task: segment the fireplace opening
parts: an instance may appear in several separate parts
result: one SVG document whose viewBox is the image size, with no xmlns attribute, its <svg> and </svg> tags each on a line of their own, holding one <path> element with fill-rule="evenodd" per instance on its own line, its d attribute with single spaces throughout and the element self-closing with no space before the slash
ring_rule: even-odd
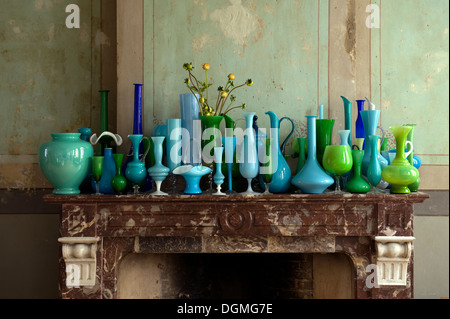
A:
<svg viewBox="0 0 450 319">
<path fill-rule="evenodd" d="M 293 254 L 289 253 L 263 254 L 239 253 L 223 254 L 150 254 L 129 254 L 123 258 L 119 266 L 118 285 L 118 298 L 123 299 L 232 299 L 259 298 L 284 299 L 341 298 L 354 298 L 352 266 L 346 254 Z"/>
</svg>

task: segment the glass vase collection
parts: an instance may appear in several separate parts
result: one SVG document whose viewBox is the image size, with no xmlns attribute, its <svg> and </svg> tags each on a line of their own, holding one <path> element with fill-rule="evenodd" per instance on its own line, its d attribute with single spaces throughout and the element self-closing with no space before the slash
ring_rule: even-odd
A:
<svg viewBox="0 0 450 319">
<path fill-rule="evenodd" d="M 74 195 L 86 193 L 97 195 L 198 195 L 202 194 L 233 195 L 314 194 L 373 193 L 407 194 L 418 190 L 420 179 L 413 147 L 414 124 L 389 127 L 395 138 L 396 150 L 387 150 L 387 140 L 375 133 L 379 127 L 380 113 L 369 100 L 369 110 L 364 110 L 365 100 L 357 100 L 357 121 L 352 121 L 352 102 L 343 96 L 345 122 L 344 129 L 338 131 L 340 142 L 334 146 L 332 138 L 335 120 L 323 118 L 323 104 L 319 111 L 319 118 L 314 115 L 306 116 L 306 137 L 294 138 L 297 162 L 289 166 L 286 153 L 288 141 L 295 131 L 294 121 L 287 117 L 280 118 L 272 111 L 265 112 L 270 122 L 270 130 L 258 128 L 256 112 L 243 112 L 239 118 L 224 114 L 217 116 L 202 116 L 199 112 L 198 98 L 193 94 L 180 94 L 180 118 L 168 118 L 165 124 L 156 126 L 152 136 L 144 137 L 142 111 L 142 84 L 134 84 L 135 95 L 133 131 L 128 137 L 131 144 L 128 154 L 116 153 L 116 146 L 120 146 L 122 139 L 119 135 L 108 131 L 108 90 L 99 90 L 101 98 L 100 137 L 89 128 L 80 128 L 77 133 L 60 133 L 52 134 L 53 141 L 41 144 L 39 151 L 39 164 L 44 175 L 54 187 L 54 195 Z M 293 126 L 286 138 L 280 144 L 280 123 L 288 118 Z M 184 177 L 185 190 L 178 192 L 177 175 Z M 241 138 L 235 123 L 240 120 L 246 121 Z M 243 181 L 247 183 L 245 191 L 239 191 L 234 185 L 244 186 Z M 165 179 L 167 191 L 162 189 Z M 291 171 L 291 167 L 295 167 L 295 175 Z M 222 137 L 223 126 L 226 132 Z"/>
</svg>

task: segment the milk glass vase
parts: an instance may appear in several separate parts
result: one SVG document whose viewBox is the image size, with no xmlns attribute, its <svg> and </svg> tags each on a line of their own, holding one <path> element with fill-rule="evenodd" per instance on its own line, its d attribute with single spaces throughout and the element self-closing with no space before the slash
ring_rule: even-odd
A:
<svg viewBox="0 0 450 319">
<path fill-rule="evenodd" d="M 239 166 L 239 169 L 242 176 L 247 179 L 248 185 L 248 189 L 244 192 L 240 194 L 244 195 L 255 195 L 260 194 L 253 191 L 251 184 L 253 178 L 254 178 L 258 175 L 259 167 L 259 163 L 258 158 L 256 141 L 255 134 L 253 128 L 253 118 L 255 114 L 254 112 L 251 113 L 246 113 L 244 114 L 246 121 L 246 129 L 244 133 L 244 139 L 241 148 L 241 154 Z"/>
<path fill-rule="evenodd" d="M 163 136 L 152 137 L 154 145 L 155 165 L 148 169 L 148 173 L 152 178 L 155 182 L 156 186 L 156 190 L 150 194 L 155 195 L 169 195 L 161 190 L 161 185 L 169 173 L 170 169 L 162 164 L 163 144 L 165 137 Z"/>
<path fill-rule="evenodd" d="M 396 140 L 396 155 L 389 166 L 386 166 L 382 171 L 382 178 L 392 186 L 390 192 L 394 194 L 409 194 L 411 190 L 407 187 L 419 178 L 419 171 L 409 162 L 405 153 L 405 147 L 408 134 L 411 130 L 413 126 L 392 126 L 390 128 Z"/>
<path fill-rule="evenodd" d="M 316 154 L 316 120 L 317 116 L 306 116 L 307 120 L 307 134 L 308 154 L 306 163 L 299 173 L 291 180 L 291 183 L 298 188 L 304 193 L 311 194 L 321 194 L 330 186 L 334 183 L 333 178 L 327 174 L 319 164 L 317 160 Z"/>
</svg>

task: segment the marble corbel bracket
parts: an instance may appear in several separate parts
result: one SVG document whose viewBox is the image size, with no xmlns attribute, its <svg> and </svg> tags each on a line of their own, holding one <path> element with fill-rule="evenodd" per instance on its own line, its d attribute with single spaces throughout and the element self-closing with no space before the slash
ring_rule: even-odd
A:
<svg viewBox="0 0 450 319">
<path fill-rule="evenodd" d="M 66 265 L 66 284 L 68 288 L 92 287 L 95 285 L 96 273 L 96 266 L 97 244 L 101 239 L 98 237 L 66 237 L 58 239 L 58 242 L 62 243 L 62 256 Z"/>
<path fill-rule="evenodd" d="M 407 270 L 412 251 L 412 243 L 415 238 L 413 237 L 397 236 L 377 236 L 375 239 L 377 256 L 376 254 L 378 285 L 381 286 L 386 286 L 390 285 L 399 286 L 407 286 Z"/>
</svg>

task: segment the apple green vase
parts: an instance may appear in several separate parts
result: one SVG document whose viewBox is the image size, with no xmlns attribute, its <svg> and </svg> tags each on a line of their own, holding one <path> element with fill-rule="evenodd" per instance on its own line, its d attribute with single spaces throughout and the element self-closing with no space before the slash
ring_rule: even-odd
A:
<svg viewBox="0 0 450 319">
<path fill-rule="evenodd" d="M 353 177 L 346 185 L 346 191 L 353 193 L 366 193 L 370 191 L 370 185 L 361 175 L 361 170 L 362 160 L 364 156 L 364 150 L 352 150 L 353 166 Z"/>
<path fill-rule="evenodd" d="M 417 180 L 419 176 L 418 170 L 412 165 L 410 163 L 406 157 L 405 152 L 406 139 L 412 128 L 411 126 L 392 126 L 390 128 L 396 140 L 396 156 L 389 166 L 384 167 L 382 171 L 382 177 L 384 180 L 392 185 L 390 192 L 394 194 L 409 194 L 410 192 L 409 185 Z"/>
</svg>

